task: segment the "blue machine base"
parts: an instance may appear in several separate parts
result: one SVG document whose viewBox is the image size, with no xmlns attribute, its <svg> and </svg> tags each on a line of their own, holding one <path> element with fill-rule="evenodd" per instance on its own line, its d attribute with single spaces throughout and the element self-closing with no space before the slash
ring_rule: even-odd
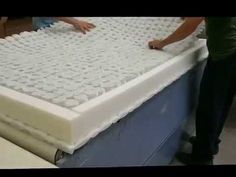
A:
<svg viewBox="0 0 236 177">
<path fill-rule="evenodd" d="M 124 118 L 101 133 L 81 148 L 75 151 L 73 155 L 66 155 L 57 165 L 62 168 L 67 167 L 105 167 L 136 166 L 167 165 L 170 163 L 179 147 L 181 136 L 185 122 L 190 116 L 195 107 L 198 94 L 198 88 L 205 62 L 199 64 L 180 78 L 160 92 L 137 109 L 129 114 Z"/>
</svg>

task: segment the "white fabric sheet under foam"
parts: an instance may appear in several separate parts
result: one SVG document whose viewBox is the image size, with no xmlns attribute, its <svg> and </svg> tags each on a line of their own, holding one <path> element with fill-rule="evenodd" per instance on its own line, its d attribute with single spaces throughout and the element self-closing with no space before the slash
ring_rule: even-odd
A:
<svg viewBox="0 0 236 177">
<path fill-rule="evenodd" d="M 70 153 L 80 147 L 90 139 L 133 110 L 191 68 L 202 55 L 206 54 L 205 41 L 195 41 L 194 35 L 185 40 L 169 46 L 162 51 L 149 50 L 146 43 L 153 38 L 161 38 L 171 33 L 180 23 L 179 18 L 142 18 L 138 17 L 126 18 L 84 18 L 94 23 L 97 27 L 86 35 L 76 32 L 71 25 L 60 22 L 49 28 L 35 32 L 27 32 L 9 37 L 0 41 L 0 80 L 0 113 L 6 116 L 0 116 L 0 121 L 6 122 L 19 130 L 23 130 L 35 137 L 52 144 L 60 149 Z"/>
</svg>

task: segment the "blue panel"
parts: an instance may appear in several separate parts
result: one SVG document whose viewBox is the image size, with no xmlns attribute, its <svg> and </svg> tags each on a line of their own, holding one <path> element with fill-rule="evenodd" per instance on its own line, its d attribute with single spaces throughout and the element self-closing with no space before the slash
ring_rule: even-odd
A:
<svg viewBox="0 0 236 177">
<path fill-rule="evenodd" d="M 106 130 L 90 141 L 84 146 L 76 151 L 72 156 L 68 156 L 58 165 L 61 167 L 93 167 L 104 166 L 108 167 L 115 166 L 140 166 L 150 164 L 155 165 L 164 164 L 168 164 L 176 151 L 181 133 L 180 128 L 191 112 L 196 101 L 197 91 L 202 64 L 186 74 L 149 100 L 137 109 Z"/>
<path fill-rule="evenodd" d="M 165 165 L 170 164 L 168 163 L 172 160 L 175 153 L 178 149 L 180 144 L 180 140 L 182 131 L 182 127 L 178 127 L 178 129 L 177 129 L 171 134 L 170 135 L 163 144 L 163 145 L 158 147 L 156 151 L 155 150 L 151 157 L 147 159 L 147 161 L 143 164 L 146 166 L 150 166 Z"/>
</svg>

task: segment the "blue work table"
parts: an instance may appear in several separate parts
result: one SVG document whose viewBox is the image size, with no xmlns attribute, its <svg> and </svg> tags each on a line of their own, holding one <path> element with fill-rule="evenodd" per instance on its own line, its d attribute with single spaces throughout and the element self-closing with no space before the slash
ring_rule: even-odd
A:
<svg viewBox="0 0 236 177">
<path fill-rule="evenodd" d="M 205 62 L 200 62 L 192 69 L 183 75 L 178 79 L 153 97 L 141 106 L 91 140 L 81 148 L 75 151 L 73 155 L 66 155 L 63 159 L 59 161 L 57 165 L 62 168 L 65 167 L 108 167 L 131 166 L 169 165 L 179 147 L 182 133 L 183 133 L 186 122 L 190 117 L 196 106 L 199 85 Z"/>
</svg>

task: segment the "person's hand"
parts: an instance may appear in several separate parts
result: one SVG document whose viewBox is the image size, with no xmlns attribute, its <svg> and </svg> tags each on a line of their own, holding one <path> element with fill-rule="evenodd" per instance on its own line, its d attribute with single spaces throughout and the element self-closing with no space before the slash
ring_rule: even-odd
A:
<svg viewBox="0 0 236 177">
<path fill-rule="evenodd" d="M 163 42 L 161 41 L 163 40 L 152 40 L 154 41 L 150 41 L 148 44 L 150 49 L 159 49 L 159 50 L 163 48 L 164 46 Z"/>
<path fill-rule="evenodd" d="M 95 25 L 91 23 L 86 22 L 81 20 L 76 20 L 73 25 L 76 29 L 80 30 L 82 33 L 86 34 L 86 31 L 90 31 L 90 29 L 95 28 Z"/>
</svg>

